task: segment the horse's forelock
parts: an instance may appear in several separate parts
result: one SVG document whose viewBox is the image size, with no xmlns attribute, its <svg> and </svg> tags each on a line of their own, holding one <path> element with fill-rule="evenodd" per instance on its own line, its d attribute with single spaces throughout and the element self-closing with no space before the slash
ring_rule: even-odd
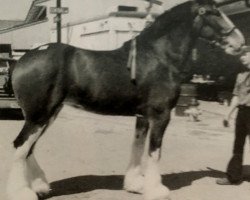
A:
<svg viewBox="0 0 250 200">
<path fill-rule="evenodd" d="M 194 1 L 200 5 L 214 5 L 215 3 L 215 1 L 213 0 L 196 0 Z"/>
</svg>

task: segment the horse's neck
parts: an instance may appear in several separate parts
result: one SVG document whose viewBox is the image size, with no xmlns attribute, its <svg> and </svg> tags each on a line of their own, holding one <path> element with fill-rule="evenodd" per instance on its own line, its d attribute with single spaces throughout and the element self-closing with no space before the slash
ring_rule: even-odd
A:
<svg viewBox="0 0 250 200">
<path fill-rule="evenodd" d="M 168 11 L 165 12 L 161 15 L 156 18 L 155 22 L 148 27 L 144 29 L 138 37 L 138 39 L 146 42 L 156 40 L 167 34 L 168 32 L 173 30 L 174 29 L 178 29 L 180 25 L 181 24 L 185 23 L 186 24 L 192 23 L 193 19 L 192 8 L 191 10 L 193 3 L 191 2 L 187 2 L 173 8 Z"/>
<path fill-rule="evenodd" d="M 154 50 L 154 53 L 158 53 L 161 57 L 166 59 L 170 62 L 174 62 L 175 66 L 182 65 L 186 60 L 195 41 L 192 35 L 193 21 L 193 17 L 191 13 L 191 9 L 190 8 L 191 4 L 190 2 L 183 5 L 179 6 L 175 8 L 169 12 L 167 12 L 161 16 L 148 28 L 143 31 L 137 38 L 138 46 L 142 48 L 142 50 L 148 49 L 149 51 Z"/>
<path fill-rule="evenodd" d="M 175 65 L 178 69 L 178 70 L 182 70 L 180 68 L 185 63 L 191 51 L 192 47 L 194 44 L 194 39 L 192 36 L 192 29 L 190 28 L 190 24 L 186 23 L 182 23 L 177 26 L 169 31 L 163 36 L 159 38 L 150 41 L 138 40 L 138 47 L 143 51 L 147 50 L 149 51 L 153 51 L 154 53 L 159 55 L 157 57 L 161 59 L 161 63 L 167 63 L 167 64 L 171 63 Z"/>
</svg>

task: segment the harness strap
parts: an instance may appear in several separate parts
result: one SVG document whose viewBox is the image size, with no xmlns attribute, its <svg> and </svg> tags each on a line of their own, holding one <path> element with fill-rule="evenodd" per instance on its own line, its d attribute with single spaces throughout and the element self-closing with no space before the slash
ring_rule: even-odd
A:
<svg viewBox="0 0 250 200">
<path fill-rule="evenodd" d="M 136 57 L 137 53 L 136 46 L 136 40 L 134 37 L 131 41 L 131 45 L 130 49 L 129 54 L 127 65 L 127 67 L 130 71 L 130 75 L 132 83 L 133 82 L 135 82 L 136 78 Z"/>
<path fill-rule="evenodd" d="M 135 85 L 136 81 L 136 67 L 137 69 L 136 60 L 137 52 L 136 37 L 134 34 L 132 37 L 130 49 L 129 54 L 127 65 L 127 67 L 130 71 L 131 82 L 132 81 Z M 153 4 L 152 0 L 150 0 L 149 5 L 149 7 L 147 9 L 147 14 L 145 18 L 146 20 L 145 24 L 145 28 L 151 25 L 153 21 L 154 21 L 152 16 L 150 12 L 153 5 Z M 133 33 L 132 27 L 133 29 L 133 27 L 130 23 L 130 31 L 132 35 Z"/>
</svg>

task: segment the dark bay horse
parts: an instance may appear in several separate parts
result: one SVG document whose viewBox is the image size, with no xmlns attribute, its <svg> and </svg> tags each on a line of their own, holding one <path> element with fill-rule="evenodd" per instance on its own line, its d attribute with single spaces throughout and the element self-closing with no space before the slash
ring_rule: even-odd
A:
<svg viewBox="0 0 250 200">
<path fill-rule="evenodd" d="M 80 106 L 84 109 L 102 114 L 138 116 L 136 120 L 136 128 L 129 167 L 125 176 L 124 187 L 127 191 L 140 193 L 144 194 L 145 199 L 153 200 L 158 199 L 166 199 L 169 193 L 168 189 L 161 182 L 161 177 L 158 169 L 163 135 L 170 120 L 171 109 L 175 106 L 179 93 L 181 81 L 181 75 L 185 70 L 185 63 L 196 40 L 200 37 L 214 43 L 222 48 L 229 54 L 238 54 L 244 44 L 244 39 L 241 33 L 223 13 L 217 9 L 211 0 L 198 0 L 187 2 L 177 6 L 159 16 L 152 25 L 144 30 L 136 38 L 137 55 L 136 64 L 136 84 L 131 82 L 130 71 L 126 68 L 131 45 L 131 41 L 126 42 L 121 48 L 111 51 L 96 51 L 86 50 L 63 44 L 47 44 L 32 50 L 22 57 L 15 67 L 12 76 L 13 90 L 25 117 L 25 124 L 14 142 L 15 151 L 13 166 L 11 170 L 8 182 L 8 195 L 11 200 L 38 200 L 37 194 L 49 192 L 49 187 L 44 174 L 35 159 L 33 152 L 36 143 L 56 117 L 64 103 Z M 144 151 L 145 138 L 150 132 L 148 156 L 145 169 L 141 167 L 141 157 Z"/>
</svg>

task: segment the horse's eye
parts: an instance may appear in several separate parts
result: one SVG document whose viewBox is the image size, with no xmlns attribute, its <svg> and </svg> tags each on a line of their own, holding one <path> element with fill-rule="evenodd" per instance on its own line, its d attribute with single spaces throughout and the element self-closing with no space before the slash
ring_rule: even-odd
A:
<svg viewBox="0 0 250 200">
<path fill-rule="evenodd" d="M 204 7 L 200 7 L 198 11 L 199 16 L 200 15 L 204 15 L 207 11 Z"/>
<path fill-rule="evenodd" d="M 212 14 L 217 16 L 221 16 L 221 12 L 220 14 L 219 10 L 215 9 L 213 11 L 212 9 Z"/>
</svg>

